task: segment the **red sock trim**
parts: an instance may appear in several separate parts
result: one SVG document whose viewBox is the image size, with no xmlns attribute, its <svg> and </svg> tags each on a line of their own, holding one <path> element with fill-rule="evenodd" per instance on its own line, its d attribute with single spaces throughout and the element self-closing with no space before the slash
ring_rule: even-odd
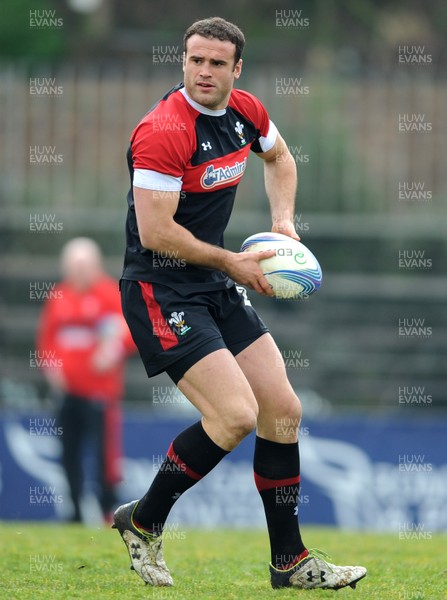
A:
<svg viewBox="0 0 447 600">
<path fill-rule="evenodd" d="M 287 570 L 292 568 L 298 564 L 298 563 L 309 555 L 309 552 L 306 548 L 303 552 L 296 556 L 294 560 L 280 568 L 279 570 Z"/>
<path fill-rule="evenodd" d="M 256 486 L 259 492 L 270 489 L 287 486 L 297 485 L 300 481 L 300 475 L 290 478 L 277 480 L 265 478 L 254 472 L 254 475 Z"/>
<path fill-rule="evenodd" d="M 139 529 L 148 533 L 152 533 L 155 531 L 147 528 L 142 525 L 134 518 L 132 518 L 133 525 L 138 529 Z"/>
<path fill-rule="evenodd" d="M 204 477 L 197 473 L 188 467 L 181 459 L 176 453 L 173 447 L 173 443 L 171 443 L 167 453 L 167 457 L 179 467 L 179 469 L 192 479 L 198 481 Z"/>
</svg>

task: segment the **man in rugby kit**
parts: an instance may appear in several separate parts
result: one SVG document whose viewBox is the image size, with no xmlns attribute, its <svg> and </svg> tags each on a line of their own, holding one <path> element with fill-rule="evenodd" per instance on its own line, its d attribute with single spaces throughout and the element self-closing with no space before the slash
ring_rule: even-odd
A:
<svg viewBox="0 0 447 600">
<path fill-rule="evenodd" d="M 299 240 L 293 224 L 297 169 L 284 141 L 258 98 L 232 87 L 241 74 L 244 36 L 236 26 L 218 17 L 199 21 L 190 26 L 184 36 L 184 82 L 171 90 L 147 113 L 132 134 L 128 158 L 132 186 L 128 196 L 127 245 L 121 288 L 123 311 L 149 377 L 165 371 L 203 416 L 201 420 L 178 435 L 171 443 L 164 462 L 145 496 L 117 509 L 114 523 L 129 550 L 132 566 L 145 582 L 155 586 L 173 586 L 173 581 L 162 555 L 162 531 L 170 510 L 181 495 L 211 471 L 255 427 L 254 478 L 264 506 L 271 546 L 270 572 L 272 587 L 329 588 L 353 587 L 367 573 L 364 567 L 340 567 L 328 563 L 322 553 L 307 550 L 301 538 L 297 515 L 300 474 L 297 433 L 302 407 L 286 376 L 280 352 L 267 329 L 248 300 L 243 285 L 269 297 L 274 295 L 258 264 L 275 252 L 233 253 L 223 248 L 223 234 L 231 213 L 237 186 L 244 172 L 250 149 L 264 160 L 266 192 L 270 202 L 273 230 Z M 276 426 L 280 418 L 296 425 L 296 430 L 280 436 Z M 295 500 L 284 505 L 277 504 L 277 496 L 286 485 Z"/>
<path fill-rule="evenodd" d="M 104 520 L 109 523 L 116 504 L 116 488 L 121 479 L 121 402 L 124 390 L 124 362 L 128 355 L 136 350 L 121 311 L 120 298 L 115 279 L 105 274 L 102 253 L 96 242 L 90 238 L 76 237 L 65 243 L 61 253 L 62 280 L 55 288 L 54 295 L 45 301 L 39 322 L 37 343 L 40 353 L 53 354 L 61 368 L 43 367 L 43 373 L 51 388 L 61 400 L 58 416 L 58 425 L 62 428 L 61 445 L 61 461 L 66 477 L 73 508 L 70 521 L 83 522 L 82 505 L 84 486 L 87 475 L 83 470 L 84 447 L 90 445 L 93 455 L 95 487 Z"/>
</svg>

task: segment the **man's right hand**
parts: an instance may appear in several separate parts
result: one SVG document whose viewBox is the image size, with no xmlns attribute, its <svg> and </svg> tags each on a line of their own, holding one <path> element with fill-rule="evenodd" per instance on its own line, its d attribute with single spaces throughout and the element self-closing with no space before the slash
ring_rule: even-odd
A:
<svg viewBox="0 0 447 600">
<path fill-rule="evenodd" d="M 230 252 L 226 258 L 224 271 L 237 283 L 248 287 L 263 295 L 274 297 L 274 293 L 270 285 L 264 275 L 259 265 L 260 261 L 276 255 L 276 250 L 268 250 L 260 252 L 242 252 L 238 253 Z"/>
</svg>

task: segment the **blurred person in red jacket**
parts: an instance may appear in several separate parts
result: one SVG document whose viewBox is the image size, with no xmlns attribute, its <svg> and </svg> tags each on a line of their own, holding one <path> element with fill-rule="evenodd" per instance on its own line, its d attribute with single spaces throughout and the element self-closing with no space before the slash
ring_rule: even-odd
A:
<svg viewBox="0 0 447 600">
<path fill-rule="evenodd" d="M 38 349 L 41 356 L 51 356 L 59 368 L 44 368 L 44 374 L 52 389 L 60 393 L 63 398 L 58 418 L 62 433 L 62 462 L 66 474 L 73 506 L 72 522 L 82 522 L 81 502 L 84 476 L 82 465 L 84 443 L 88 441 L 92 444 L 96 467 L 97 495 L 105 520 L 109 521 L 111 511 L 116 502 L 115 489 L 121 478 L 121 411 L 120 402 L 123 396 L 124 362 L 127 355 L 134 350 L 134 344 L 122 314 L 118 283 L 104 272 L 102 256 L 99 246 L 89 238 L 79 237 L 71 240 L 62 248 L 61 259 L 62 282 L 57 285 L 51 299 L 45 302 L 40 320 L 38 336 Z"/>
</svg>

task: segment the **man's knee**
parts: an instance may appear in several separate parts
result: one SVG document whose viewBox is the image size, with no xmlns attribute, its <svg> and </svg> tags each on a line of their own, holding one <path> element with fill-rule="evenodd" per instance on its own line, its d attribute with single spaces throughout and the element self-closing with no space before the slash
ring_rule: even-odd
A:
<svg viewBox="0 0 447 600">
<path fill-rule="evenodd" d="M 292 393 L 286 396 L 285 398 L 278 402 L 278 406 L 275 412 L 275 424 L 277 430 L 288 431 L 291 435 L 293 430 L 298 431 L 301 422 L 302 412 L 301 402 L 296 394 Z"/>
<path fill-rule="evenodd" d="M 222 414 L 218 417 L 221 423 L 222 428 L 224 429 L 229 437 L 233 439 L 236 444 L 238 443 L 256 428 L 258 412 L 257 406 L 252 403 L 241 401 L 241 402 L 237 409 L 233 409 L 231 412 Z"/>
<path fill-rule="evenodd" d="M 295 393 L 291 393 L 281 399 L 278 399 L 277 408 L 275 413 L 278 418 L 282 418 L 287 419 L 298 428 L 301 421 L 302 413 L 301 403 L 299 398 Z"/>
</svg>

